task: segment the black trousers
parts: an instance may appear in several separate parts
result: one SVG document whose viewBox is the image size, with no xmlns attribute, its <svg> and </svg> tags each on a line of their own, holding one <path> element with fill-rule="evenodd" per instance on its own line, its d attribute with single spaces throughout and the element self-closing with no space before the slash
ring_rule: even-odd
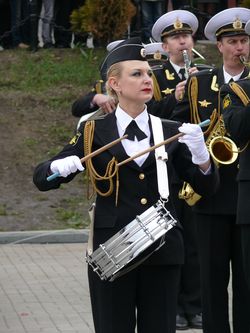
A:
<svg viewBox="0 0 250 333">
<path fill-rule="evenodd" d="M 233 215 L 219 215 L 221 216 L 196 214 L 199 250 L 201 267 L 201 286 L 202 298 L 203 320 L 203 333 L 230 333 L 229 314 L 228 288 L 230 277 L 230 267 L 232 275 L 232 303 L 233 333 L 249 332 L 250 326 L 250 318 L 249 314 L 250 306 L 250 295 L 247 286 L 243 268 L 242 249 L 240 227 L 235 223 L 237 218 Z"/>
<path fill-rule="evenodd" d="M 142 264 L 130 272 L 118 278 L 114 282 L 101 281 L 99 277 L 89 268 L 88 274 L 93 318 L 96 333 L 135 333 L 136 324 L 138 333 L 150 333 L 154 332 L 161 333 L 175 333 L 176 329 L 175 325 L 176 317 L 177 295 L 179 281 L 180 265 L 167 265 L 163 266 L 147 265 Z"/>
<path fill-rule="evenodd" d="M 245 276 L 247 281 L 249 292 L 250 290 L 250 224 L 245 224 L 247 225 L 240 225 L 241 233 L 242 247 L 243 257 L 243 261 Z"/>
</svg>

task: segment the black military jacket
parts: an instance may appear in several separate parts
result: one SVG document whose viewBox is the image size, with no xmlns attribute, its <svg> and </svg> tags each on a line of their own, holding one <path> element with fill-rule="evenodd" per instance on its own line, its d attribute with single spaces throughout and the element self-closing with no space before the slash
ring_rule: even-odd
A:
<svg viewBox="0 0 250 333">
<path fill-rule="evenodd" d="M 157 182 L 157 175 L 155 159 L 155 154 L 151 152 L 145 162 L 140 168 L 133 160 L 119 168 L 119 193 L 117 207 L 115 203 L 116 182 L 114 182 L 115 189 L 111 195 L 105 197 L 97 194 L 96 203 L 94 238 L 94 248 L 106 241 L 117 232 L 134 219 L 136 215 L 139 215 L 158 201 L 159 197 Z M 185 179 L 193 185 L 197 192 L 205 196 L 210 195 L 216 190 L 219 181 L 217 170 L 213 165 L 211 174 L 205 175 L 200 171 L 198 167 L 192 163 L 190 153 L 186 145 L 175 141 L 165 146 L 168 153 L 168 166 L 173 166 L 181 178 Z M 35 184 L 41 191 L 45 191 L 58 188 L 62 183 L 66 183 L 72 180 L 77 173 L 69 175 L 67 178 L 59 177 L 49 182 L 46 180 L 50 166 L 52 160 L 63 158 L 72 155 L 78 155 L 81 159 L 84 155 L 83 132 L 85 123 L 70 144 L 66 145 L 62 151 L 50 160 L 42 163 L 36 167 L 33 179 Z M 183 248 L 181 232 L 178 226 L 168 232 L 166 236 L 166 244 L 146 261 L 155 264 L 179 264 L 183 262 Z M 116 122 L 115 112 L 107 115 L 104 119 L 96 121 L 92 149 L 93 151 L 111 142 L 119 137 Z M 108 163 L 114 156 L 118 162 L 129 158 L 120 142 L 111 148 L 98 155 L 92 159 L 93 164 L 98 174 L 104 175 Z M 178 123 L 174 126 L 165 121 L 163 124 L 164 128 L 164 138 L 172 137 L 177 131 Z M 175 216 L 175 213 L 172 202 L 171 194 L 165 207 Z M 108 181 L 98 181 L 98 188 L 104 191 L 108 188 Z"/>
<path fill-rule="evenodd" d="M 175 91 L 176 85 L 182 81 L 183 79 L 180 78 L 178 73 L 175 70 L 170 61 L 167 61 L 153 70 L 154 90 L 154 96 L 152 100 L 147 103 L 149 113 L 160 117 L 164 119 L 169 119 L 178 101 L 176 100 L 175 95 Z M 212 67 L 204 64 L 191 64 L 191 67 L 197 67 L 198 70 L 205 70 Z"/>
<path fill-rule="evenodd" d="M 250 224 L 250 207 L 249 203 L 250 179 L 250 109 L 250 79 L 247 78 L 228 85 L 223 85 L 221 89 L 222 111 L 226 128 L 230 135 L 242 152 L 239 153 L 239 170 L 237 179 L 239 183 L 239 195 L 238 202 L 237 223 L 242 224 Z"/>
<path fill-rule="evenodd" d="M 210 118 L 212 114 L 217 115 L 220 105 L 219 89 L 224 83 L 223 67 L 207 70 L 201 71 L 190 76 L 186 85 L 184 99 L 176 105 L 176 106 L 171 119 L 186 122 L 199 123 L 199 122 Z M 232 164 L 228 165 L 224 165 L 220 164 L 219 168 L 220 176 L 220 187 L 216 194 L 207 199 L 202 199 L 194 206 L 194 210 L 202 213 L 211 214 L 223 214 L 227 215 L 236 214 L 237 200 L 238 193 L 237 188 L 236 178 L 238 170 L 238 160 Z M 245 69 L 242 75 L 244 78 L 248 73 L 248 69 Z"/>
</svg>

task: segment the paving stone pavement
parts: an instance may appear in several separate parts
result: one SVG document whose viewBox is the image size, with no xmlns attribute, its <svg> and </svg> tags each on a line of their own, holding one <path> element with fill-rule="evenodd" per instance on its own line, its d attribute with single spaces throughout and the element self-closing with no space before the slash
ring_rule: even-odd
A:
<svg viewBox="0 0 250 333">
<path fill-rule="evenodd" d="M 74 243 L 70 244 L 63 243 L 59 244 L 12 244 L 0 245 L 0 333 L 94 333 L 89 297 L 87 277 L 87 267 L 84 258 L 86 243 Z M 190 330 L 184 331 L 187 333 L 201 333 L 203 330 Z"/>
</svg>

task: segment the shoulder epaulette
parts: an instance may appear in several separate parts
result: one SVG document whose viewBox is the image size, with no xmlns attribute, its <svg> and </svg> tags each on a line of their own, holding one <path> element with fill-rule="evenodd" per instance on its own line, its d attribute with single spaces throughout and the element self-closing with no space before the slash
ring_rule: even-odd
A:
<svg viewBox="0 0 250 333">
<path fill-rule="evenodd" d="M 250 100 L 247 93 L 245 91 L 239 84 L 235 82 L 231 82 L 229 85 L 232 90 L 240 99 L 245 106 L 249 104 Z"/>
</svg>

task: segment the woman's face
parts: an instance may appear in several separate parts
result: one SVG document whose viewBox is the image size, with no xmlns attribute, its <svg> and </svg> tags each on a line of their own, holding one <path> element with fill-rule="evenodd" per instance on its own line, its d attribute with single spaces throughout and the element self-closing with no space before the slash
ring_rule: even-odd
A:
<svg viewBox="0 0 250 333">
<path fill-rule="evenodd" d="M 143 104 L 147 102 L 152 98 L 153 94 L 153 88 L 152 71 L 147 61 L 129 60 L 121 63 L 121 72 L 119 77 L 114 77 L 110 78 L 112 87 L 117 93 L 119 101 L 127 102 L 131 103 L 132 102 L 140 104 Z"/>
</svg>

